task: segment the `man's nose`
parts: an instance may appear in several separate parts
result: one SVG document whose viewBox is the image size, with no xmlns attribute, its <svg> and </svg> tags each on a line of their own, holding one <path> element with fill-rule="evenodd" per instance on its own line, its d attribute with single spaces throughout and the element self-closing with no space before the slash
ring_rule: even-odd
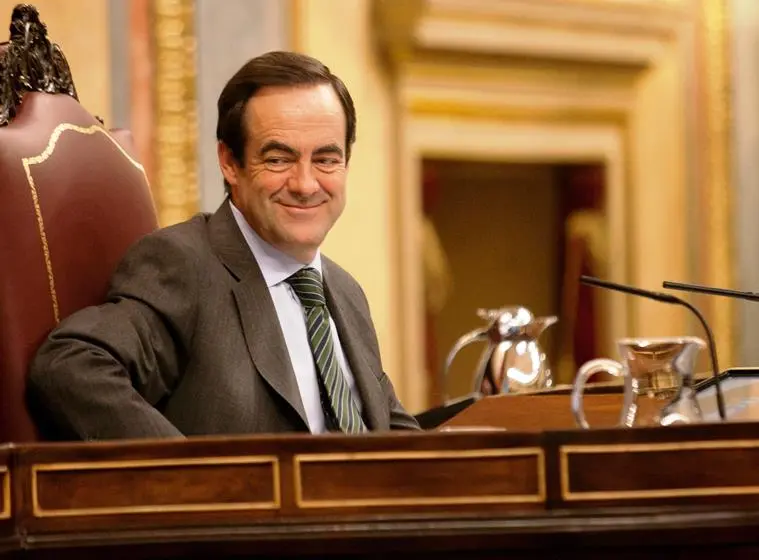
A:
<svg viewBox="0 0 759 560">
<path fill-rule="evenodd" d="M 314 174 L 309 162 L 299 162 L 294 168 L 288 183 L 288 187 L 291 192 L 296 192 L 301 195 L 308 196 L 317 192 L 320 190 L 320 186 Z"/>
</svg>

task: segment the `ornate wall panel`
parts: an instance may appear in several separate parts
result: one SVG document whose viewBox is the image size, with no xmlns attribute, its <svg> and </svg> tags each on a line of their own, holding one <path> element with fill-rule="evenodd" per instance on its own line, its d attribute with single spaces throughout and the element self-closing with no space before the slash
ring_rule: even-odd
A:
<svg viewBox="0 0 759 560">
<path fill-rule="evenodd" d="M 287 18 L 288 2 L 262 0 L 195 0 L 195 32 L 197 39 L 196 75 L 196 94 L 198 134 L 197 149 L 197 162 L 200 197 L 200 207 L 203 211 L 212 212 L 216 210 L 225 197 L 222 177 L 218 166 L 216 146 L 217 99 L 224 85 L 247 60 L 266 51 L 285 48 L 287 44 Z"/>
<path fill-rule="evenodd" d="M 129 84 L 128 100 L 114 94 L 114 104 L 128 103 L 128 107 L 119 107 L 115 114 L 129 119 L 124 124 L 131 129 L 140 160 L 146 169 L 161 226 L 167 226 L 187 219 L 199 210 L 197 171 L 197 119 L 195 79 L 196 73 L 196 41 L 194 25 L 195 0 L 130 0 L 125 8 L 121 0 L 113 4 L 112 18 L 125 11 L 128 15 L 128 34 L 114 34 L 111 41 L 127 41 L 126 45 L 112 44 L 112 56 L 117 56 L 122 50 L 128 60 L 128 76 L 123 76 L 123 70 L 115 69 L 114 82 Z M 111 27 L 118 26 L 119 22 L 112 20 Z"/>
<path fill-rule="evenodd" d="M 704 256 L 689 252 L 692 217 L 686 209 L 692 204 L 715 240 L 708 247 L 710 279 L 729 287 L 733 266 L 729 228 L 730 214 L 729 148 L 725 119 L 729 114 L 724 47 L 724 3 L 685 0 L 668 2 L 563 0 L 421 0 L 405 2 L 402 9 L 390 0 L 376 0 L 377 40 L 393 63 L 398 86 L 402 156 L 398 212 L 402 239 L 410 239 L 422 218 L 415 194 L 420 159 L 431 155 L 431 145 L 419 144 L 419 131 L 433 122 L 459 123 L 463 131 L 479 124 L 482 135 L 488 127 L 492 129 L 493 154 L 468 154 L 452 133 L 436 136 L 437 151 L 445 151 L 449 157 L 495 157 L 505 161 L 534 160 L 549 162 L 537 147 L 552 145 L 551 131 L 560 126 L 570 130 L 568 138 L 579 147 L 598 127 L 617 132 L 611 144 L 594 155 L 607 165 L 610 181 L 609 236 L 613 251 L 609 274 L 612 279 L 658 290 L 663 279 L 693 279 L 694 261 Z M 701 334 L 685 312 L 650 301 L 610 295 L 611 338 L 627 335 Z M 421 283 L 418 251 L 406 245 L 400 251 L 405 371 L 422 371 Z M 732 362 L 731 312 L 724 302 L 709 301 L 704 307 L 719 331 L 720 353 L 724 365 Z M 691 111 L 703 111 L 709 130 L 709 154 L 689 149 Z M 688 55 L 700 33 L 708 40 L 699 47 L 710 83 L 693 82 L 703 93 L 689 89 L 689 78 L 698 67 Z M 552 161 L 583 161 L 567 148 Z M 518 132 L 526 127 L 539 133 L 525 142 Z M 692 97 L 702 95 L 707 106 L 689 103 Z M 617 145 L 622 148 L 618 157 L 603 156 Z M 408 394 L 425 390 L 423 379 Z M 523 151 L 534 140 L 536 149 L 532 154 Z M 702 184 L 690 180 L 700 174 L 707 177 Z"/>
</svg>

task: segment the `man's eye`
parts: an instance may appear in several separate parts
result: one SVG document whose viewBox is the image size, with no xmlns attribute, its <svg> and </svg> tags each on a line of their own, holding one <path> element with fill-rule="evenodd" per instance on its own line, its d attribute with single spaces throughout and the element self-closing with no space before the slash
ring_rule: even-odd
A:
<svg viewBox="0 0 759 560">
<path fill-rule="evenodd" d="M 291 165 L 292 161 L 291 159 L 282 157 L 269 157 L 271 158 L 266 158 L 265 163 L 268 168 L 276 170 L 280 170 L 287 169 Z"/>
<path fill-rule="evenodd" d="M 341 160 L 337 158 L 319 158 L 315 160 L 315 163 L 320 166 L 335 166 L 339 165 Z"/>
</svg>

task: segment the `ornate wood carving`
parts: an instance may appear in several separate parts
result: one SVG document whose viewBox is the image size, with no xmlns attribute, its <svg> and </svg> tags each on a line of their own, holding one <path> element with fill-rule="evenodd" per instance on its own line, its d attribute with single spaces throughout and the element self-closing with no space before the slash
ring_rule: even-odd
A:
<svg viewBox="0 0 759 560">
<path fill-rule="evenodd" d="M 46 25 L 40 20 L 38 10 L 34 6 L 27 4 L 19 4 L 13 9 L 10 26 L 10 40 L 0 52 L 0 127 L 9 124 L 15 116 L 26 92 L 63 93 L 78 99 L 77 93 L 68 63 L 60 47 L 48 39 Z"/>
</svg>

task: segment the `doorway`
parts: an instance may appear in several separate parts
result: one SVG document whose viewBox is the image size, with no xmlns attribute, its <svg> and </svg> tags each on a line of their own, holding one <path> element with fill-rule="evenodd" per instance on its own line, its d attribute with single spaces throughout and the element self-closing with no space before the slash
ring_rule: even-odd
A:
<svg viewBox="0 0 759 560">
<path fill-rule="evenodd" d="M 604 275 L 608 251 L 606 240 L 604 166 L 600 164 L 508 163 L 429 158 L 422 161 L 422 201 L 424 224 L 422 255 L 425 302 L 425 362 L 430 376 L 428 402 L 438 405 L 447 395 L 450 399 L 472 391 L 473 375 L 484 344 L 474 344 L 461 351 L 453 363 L 447 379 L 442 380 L 442 370 L 448 352 L 460 335 L 484 324 L 476 315 L 476 309 L 523 305 L 537 315 L 557 315 L 560 322 L 549 328 L 541 338 L 557 383 L 570 383 L 578 366 L 601 353 L 604 311 L 598 294 L 579 284 L 579 274 Z"/>
</svg>

